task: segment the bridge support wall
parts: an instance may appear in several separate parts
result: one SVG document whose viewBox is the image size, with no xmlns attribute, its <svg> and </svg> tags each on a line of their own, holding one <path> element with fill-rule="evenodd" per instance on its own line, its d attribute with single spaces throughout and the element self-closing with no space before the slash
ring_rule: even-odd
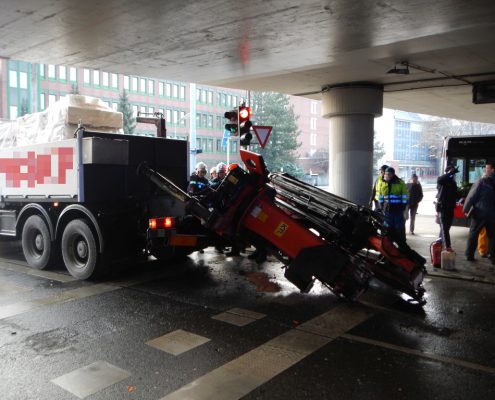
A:
<svg viewBox="0 0 495 400">
<path fill-rule="evenodd" d="M 330 119 L 329 168 L 329 183 L 331 192 L 364 206 L 368 203 L 374 175 L 373 154 L 374 118 L 382 115 L 383 105 L 383 88 L 377 85 L 357 84 L 350 84 L 327 88 L 322 94 L 322 117 Z"/>
</svg>

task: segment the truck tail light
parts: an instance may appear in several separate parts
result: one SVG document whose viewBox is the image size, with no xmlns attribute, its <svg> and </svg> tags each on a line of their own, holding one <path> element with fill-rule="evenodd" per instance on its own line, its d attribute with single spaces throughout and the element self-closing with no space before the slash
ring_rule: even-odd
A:
<svg viewBox="0 0 495 400">
<path fill-rule="evenodd" d="M 149 219 L 149 228 L 153 230 L 158 229 L 169 229 L 174 227 L 174 218 L 172 217 L 165 217 L 161 218 L 155 218 Z"/>
</svg>

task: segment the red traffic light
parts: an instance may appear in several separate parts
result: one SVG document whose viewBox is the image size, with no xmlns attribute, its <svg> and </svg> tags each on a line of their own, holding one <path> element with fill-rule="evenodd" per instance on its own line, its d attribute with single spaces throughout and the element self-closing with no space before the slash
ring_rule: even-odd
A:
<svg viewBox="0 0 495 400">
<path fill-rule="evenodd" d="M 249 120 L 251 112 L 251 111 L 250 107 L 239 107 L 239 120 L 241 123 L 245 121 Z"/>
</svg>

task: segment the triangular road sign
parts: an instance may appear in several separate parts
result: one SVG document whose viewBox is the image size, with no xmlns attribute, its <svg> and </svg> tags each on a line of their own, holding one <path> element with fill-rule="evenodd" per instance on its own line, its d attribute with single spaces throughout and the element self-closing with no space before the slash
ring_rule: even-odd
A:
<svg viewBox="0 0 495 400">
<path fill-rule="evenodd" d="M 266 144 L 272 130 L 272 126 L 252 126 L 253 129 L 258 139 L 259 145 L 260 143 L 261 148 L 264 148 Z"/>
</svg>

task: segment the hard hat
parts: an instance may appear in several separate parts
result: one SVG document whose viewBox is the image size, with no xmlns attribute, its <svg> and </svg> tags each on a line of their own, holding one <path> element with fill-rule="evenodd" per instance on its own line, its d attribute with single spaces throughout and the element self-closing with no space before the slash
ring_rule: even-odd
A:
<svg viewBox="0 0 495 400">
<path fill-rule="evenodd" d="M 226 172 L 227 170 L 227 165 L 225 163 L 221 162 L 217 164 L 216 168 L 218 173 L 221 172 Z"/>
<path fill-rule="evenodd" d="M 206 172 L 207 168 L 207 167 L 205 163 L 203 162 L 198 162 L 196 165 L 196 170 L 205 170 Z"/>
</svg>

